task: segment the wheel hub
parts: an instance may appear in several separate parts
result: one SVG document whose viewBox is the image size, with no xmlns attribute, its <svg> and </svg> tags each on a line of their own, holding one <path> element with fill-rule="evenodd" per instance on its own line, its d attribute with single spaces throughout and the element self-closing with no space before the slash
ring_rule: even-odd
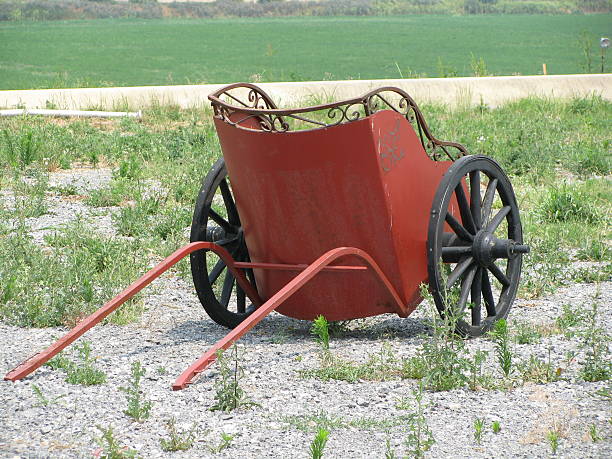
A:
<svg viewBox="0 0 612 459">
<path fill-rule="evenodd" d="M 513 258 L 519 254 L 524 254 L 529 253 L 530 249 L 528 245 L 518 244 L 513 240 L 509 239 L 502 239 L 498 238 L 493 234 L 484 230 L 480 230 L 475 236 L 472 246 L 472 254 L 477 262 L 484 267 L 488 266 L 495 260 L 501 258 L 509 259 Z"/>
</svg>

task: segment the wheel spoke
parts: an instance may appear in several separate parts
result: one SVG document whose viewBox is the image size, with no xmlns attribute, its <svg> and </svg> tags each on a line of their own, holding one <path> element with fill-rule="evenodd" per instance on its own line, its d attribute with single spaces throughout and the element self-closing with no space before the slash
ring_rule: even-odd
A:
<svg viewBox="0 0 612 459">
<path fill-rule="evenodd" d="M 483 269 L 482 274 L 482 295 L 485 302 L 488 317 L 492 317 L 496 316 L 495 302 L 492 291 L 490 282 L 487 271 Z"/>
<path fill-rule="evenodd" d="M 453 285 L 466 270 L 471 266 L 474 261 L 474 258 L 470 256 L 456 265 L 452 272 L 449 275 L 447 279 L 446 288 L 450 289 Z"/>
<path fill-rule="evenodd" d="M 467 302 L 468 296 L 471 290 L 472 285 L 474 281 L 475 274 L 478 269 L 478 266 L 473 266 L 463 278 L 461 285 L 461 290 L 459 299 L 456 310 L 457 313 L 463 311 Z"/>
<path fill-rule="evenodd" d="M 489 183 L 483 200 L 481 225 L 484 226 L 488 223 L 494 199 L 498 181 L 498 179 L 492 179 Z"/>
<path fill-rule="evenodd" d="M 494 233 L 497 228 L 501 223 L 505 217 L 510 213 L 511 207 L 509 206 L 504 206 L 491 220 L 488 224 L 486 228 L 486 232 Z"/>
<path fill-rule="evenodd" d="M 228 185 L 226 179 L 223 179 L 220 183 L 220 187 L 224 203 L 226 207 L 228 215 L 229 222 L 234 225 L 240 225 L 240 221 L 234 200 Z"/>
<path fill-rule="evenodd" d="M 462 239 L 468 241 L 473 241 L 473 236 L 456 220 L 452 214 L 446 213 L 445 220 L 457 235 Z"/>
<path fill-rule="evenodd" d="M 510 282 L 506 275 L 505 275 L 495 263 L 491 263 L 487 268 L 498 280 L 504 287 L 510 286 Z"/>
<path fill-rule="evenodd" d="M 237 312 L 240 313 L 244 313 L 246 309 L 246 296 L 244 290 L 238 285 L 236 289 L 237 301 Z"/>
<path fill-rule="evenodd" d="M 471 213 L 476 229 L 478 231 L 481 227 L 482 222 L 481 221 L 481 206 L 480 183 L 480 171 L 477 170 L 470 172 L 470 207 Z"/>
<path fill-rule="evenodd" d="M 228 310 L 229 303 L 235 280 L 234 275 L 228 269 L 224 280 L 222 294 L 220 303 Z"/>
<path fill-rule="evenodd" d="M 475 274 L 473 282 L 471 288 L 471 294 L 472 308 L 471 313 L 472 325 L 476 326 L 480 325 L 481 319 L 481 305 L 482 283 L 482 268 L 478 268 Z"/>
<path fill-rule="evenodd" d="M 235 231 L 231 224 L 227 221 L 220 215 L 214 210 L 210 208 L 208 213 L 211 219 L 217 223 L 220 226 L 227 232 L 233 232 Z"/>
<path fill-rule="evenodd" d="M 215 283 L 215 282 L 226 267 L 226 266 L 223 260 L 219 259 L 211 271 L 208 277 L 209 281 L 211 285 Z"/>
<path fill-rule="evenodd" d="M 443 262 L 448 263 L 455 263 L 459 261 L 460 257 L 471 254 L 472 250 L 472 246 L 453 246 L 449 247 L 442 247 L 442 258 Z"/>
<path fill-rule="evenodd" d="M 465 192 L 462 181 L 456 186 L 455 191 L 463 225 L 470 233 L 475 234 L 476 232 L 475 226 Z"/>
</svg>

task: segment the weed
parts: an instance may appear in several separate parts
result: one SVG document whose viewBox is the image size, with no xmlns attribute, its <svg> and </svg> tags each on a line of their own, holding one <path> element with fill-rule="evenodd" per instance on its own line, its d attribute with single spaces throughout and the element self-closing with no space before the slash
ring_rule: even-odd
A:
<svg viewBox="0 0 612 459">
<path fill-rule="evenodd" d="M 583 59 L 583 69 L 585 73 L 592 73 L 593 67 L 592 41 L 589 36 L 589 33 L 583 29 L 578 40 L 578 44 L 581 50 Z"/>
<path fill-rule="evenodd" d="M 487 67 L 483 58 L 482 57 L 478 58 L 471 52 L 470 66 L 474 77 L 483 77 L 488 75 Z"/>
<path fill-rule="evenodd" d="M 589 436 L 594 443 L 602 440 L 602 438 L 598 433 L 596 424 L 591 424 L 589 427 Z"/>
<path fill-rule="evenodd" d="M 126 393 L 128 408 L 123 412 L 135 421 L 142 422 L 150 416 L 150 411 L 152 407 L 152 402 L 146 400 L 142 394 L 141 383 L 141 379 L 147 371 L 141 366 L 140 361 L 134 361 L 131 366 L 131 377 L 128 387 L 119 387 L 120 390 Z"/>
<path fill-rule="evenodd" d="M 495 343 L 495 349 L 498 362 L 505 377 L 509 377 L 513 371 L 512 358 L 512 352 L 510 348 L 507 323 L 505 319 L 501 319 L 496 322 L 492 331 L 490 334 Z"/>
<path fill-rule="evenodd" d="M 410 420 L 412 415 L 395 416 L 388 418 L 376 419 L 367 417 L 352 419 L 345 419 L 339 416 L 333 416 L 322 410 L 313 414 L 284 416 L 283 421 L 294 428 L 304 432 L 316 432 L 320 429 L 324 429 L 331 432 L 338 429 L 357 428 L 365 430 L 374 430 L 387 429 L 403 425 Z"/>
<path fill-rule="evenodd" d="M 95 359 L 91 357 L 91 346 L 89 342 L 85 341 L 79 346 L 75 346 L 80 362 L 76 363 L 72 361 L 62 354 L 58 355 L 45 364 L 54 370 L 60 369 L 66 372 L 66 382 L 73 384 L 90 385 L 96 385 L 106 383 L 106 374 L 93 366 Z"/>
<path fill-rule="evenodd" d="M 431 312 L 433 331 L 431 339 L 424 342 L 417 355 L 405 360 L 403 364 L 403 377 L 423 380 L 426 389 L 437 391 L 451 390 L 469 384 L 468 374 L 472 367 L 472 362 L 467 356 L 465 341 L 457 337 L 455 330 L 456 319 L 450 314 L 446 314 L 444 318 L 440 318 L 436 311 L 432 309 Z M 420 290 L 425 298 L 429 298 L 430 294 L 425 287 Z"/>
<path fill-rule="evenodd" d="M 419 384 L 418 390 L 413 390 L 413 396 L 415 401 L 415 405 L 408 424 L 408 433 L 405 442 L 409 452 L 414 457 L 419 458 L 424 457 L 425 452 L 428 451 L 435 442 L 435 439 L 431 430 L 428 425 L 427 420 L 424 413 L 425 407 L 423 400 L 423 385 Z"/>
<path fill-rule="evenodd" d="M 62 196 L 73 196 L 78 195 L 78 191 L 77 187 L 73 184 L 68 184 L 64 185 L 57 185 L 49 188 L 51 192 L 52 191 L 55 192 Z"/>
<path fill-rule="evenodd" d="M 608 344 L 610 339 L 607 333 L 600 327 L 598 327 L 598 302 L 594 301 L 591 309 L 588 314 L 586 329 L 583 331 L 584 341 L 582 346 L 585 348 L 587 357 L 581 366 L 580 375 L 584 380 L 589 382 L 602 381 L 609 379 L 612 375 L 612 363 L 609 359 L 608 354 Z"/>
<path fill-rule="evenodd" d="M 327 321 L 324 316 L 320 315 L 314 320 L 312 325 L 311 332 L 314 335 L 322 350 L 324 354 L 325 353 L 329 352 L 329 325 Z"/>
<path fill-rule="evenodd" d="M 612 251 L 607 243 L 599 239 L 587 239 L 579 249 L 576 255 L 579 260 L 598 261 L 610 260 L 612 257 Z"/>
<path fill-rule="evenodd" d="M 232 355 L 228 358 L 222 350 L 217 352 L 217 361 L 219 368 L 219 376 L 215 382 L 215 388 L 216 392 L 214 397 L 215 401 L 214 405 L 209 409 L 213 411 L 221 411 L 228 412 L 241 407 L 245 407 L 256 406 L 257 404 L 249 399 L 239 384 L 240 379 L 244 376 L 244 371 L 239 363 L 238 347 L 234 345 L 232 348 Z"/>
<path fill-rule="evenodd" d="M 350 382 L 354 382 L 359 380 L 382 381 L 403 376 L 403 372 L 401 364 L 394 356 L 392 351 L 388 345 L 384 345 L 379 353 L 370 355 L 368 361 L 362 364 L 358 364 L 336 357 L 329 353 L 323 353 L 322 365 L 319 369 L 307 370 L 300 372 L 303 377 L 312 377 L 326 381 L 331 380 L 341 380 Z"/>
<path fill-rule="evenodd" d="M 566 304 L 562 306 L 562 312 L 556 319 L 555 323 L 564 334 L 568 337 L 572 337 L 575 333 L 572 329 L 578 326 L 585 321 L 587 317 L 586 312 L 580 309 L 574 308 L 572 305 Z"/>
<path fill-rule="evenodd" d="M 469 385 L 470 389 L 476 391 L 479 387 L 486 386 L 491 386 L 490 377 L 482 373 L 482 365 L 486 360 L 488 353 L 484 351 L 478 350 L 474 354 L 472 362 L 470 364 L 470 380 Z"/>
<path fill-rule="evenodd" d="M 222 451 L 230 447 L 235 436 L 223 432 L 220 434 L 221 438 L 219 443 L 213 446 L 208 446 L 209 451 L 214 454 L 220 453 Z"/>
<path fill-rule="evenodd" d="M 494 434 L 498 434 L 501 430 L 501 426 L 499 420 L 498 422 L 497 420 L 492 422 L 492 426 L 491 427 Z"/>
<path fill-rule="evenodd" d="M 310 445 L 310 452 L 312 459 L 320 459 L 323 457 L 323 453 L 327 442 L 328 441 L 329 431 L 322 428 L 317 431 L 314 439 Z"/>
<path fill-rule="evenodd" d="M 389 437 L 387 437 L 385 441 L 385 459 L 397 459 L 397 457 L 391 445 L 391 442 Z"/>
<path fill-rule="evenodd" d="M 40 143 L 36 137 L 33 130 L 29 127 L 25 127 L 15 134 L 11 134 L 7 129 L 3 129 L 4 139 L 7 147 L 5 152 L 7 163 L 14 167 L 24 169 L 38 159 L 38 151 L 40 147 Z"/>
<path fill-rule="evenodd" d="M 484 418 L 476 418 L 474 421 L 474 438 L 477 444 L 481 444 L 484 431 L 485 422 Z"/>
<path fill-rule="evenodd" d="M 127 448 L 129 447 L 121 446 L 114 436 L 113 428 L 109 425 L 106 429 L 98 425 L 97 427 L 101 432 L 102 434 L 100 438 L 96 438 L 96 442 L 100 445 L 101 449 L 100 451 L 96 452 L 97 457 L 104 459 L 125 459 L 138 457 L 137 451 Z"/>
<path fill-rule="evenodd" d="M 180 451 L 184 451 L 188 450 L 192 447 L 196 437 L 196 427 L 195 423 L 190 431 L 181 433 L 177 431 L 175 418 L 173 417 L 166 422 L 166 428 L 169 435 L 169 439 L 160 439 L 160 445 L 163 451 L 169 452 Z"/>
<path fill-rule="evenodd" d="M 58 396 L 51 399 L 46 398 L 39 386 L 33 384 L 32 387 L 33 391 L 39 402 L 34 406 L 43 406 L 45 407 L 57 403 L 57 401 L 66 396 L 63 394 Z"/>
<path fill-rule="evenodd" d="M 541 342 L 542 335 L 541 331 L 535 325 L 528 323 L 524 322 L 520 322 L 514 321 L 513 323 L 515 330 L 514 339 L 517 344 L 532 344 Z"/>
<path fill-rule="evenodd" d="M 574 221 L 586 223 L 595 223 L 601 220 L 601 216 L 598 210 L 592 203 L 592 198 L 577 186 L 573 185 L 564 184 L 559 187 L 554 187 L 548 190 L 540 204 L 538 211 L 540 217 L 543 222 L 563 222 Z"/>
<path fill-rule="evenodd" d="M 72 365 L 68 368 L 66 381 L 73 384 L 90 385 L 96 385 L 106 382 L 106 376 L 104 372 L 93 367 L 94 360 L 91 356 L 91 343 L 84 341 L 81 346 L 75 346 L 80 360 L 80 365 Z"/>
<path fill-rule="evenodd" d="M 46 199 L 46 193 L 48 189 L 48 177 L 47 173 L 41 170 L 35 169 L 30 172 L 27 176 L 19 177 L 14 187 L 15 209 L 16 216 L 24 218 L 33 218 L 42 216 L 48 212 L 48 207 Z"/>
<path fill-rule="evenodd" d="M 533 382 L 539 384 L 544 384 L 556 381 L 558 380 L 561 372 L 561 368 L 555 368 L 550 361 L 550 348 L 549 350 L 548 362 L 543 361 L 535 356 L 534 355 L 530 356 L 529 360 L 523 363 L 519 364 L 519 369 L 523 382 Z"/>
<path fill-rule="evenodd" d="M 559 432 L 555 429 L 553 429 L 548 431 L 546 436 L 550 446 L 553 455 L 555 455 L 557 451 L 559 445 L 559 441 L 560 437 Z"/>
</svg>

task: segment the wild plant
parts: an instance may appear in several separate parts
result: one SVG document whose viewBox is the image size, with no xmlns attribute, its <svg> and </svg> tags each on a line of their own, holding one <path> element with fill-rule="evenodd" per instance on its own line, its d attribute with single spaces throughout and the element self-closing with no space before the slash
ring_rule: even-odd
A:
<svg viewBox="0 0 612 459">
<path fill-rule="evenodd" d="M 474 438 L 477 444 L 481 444 L 484 431 L 485 422 L 484 418 L 476 418 L 474 421 Z"/>
<path fill-rule="evenodd" d="M 559 379 L 562 370 L 552 365 L 551 360 L 551 350 L 549 347 L 548 354 L 548 362 L 543 361 L 532 354 L 528 361 L 520 363 L 518 366 L 519 371 L 524 382 L 533 382 L 539 384 L 544 384 L 556 381 Z"/>
<path fill-rule="evenodd" d="M 166 427 L 169 437 L 168 439 L 160 439 L 160 445 L 163 451 L 169 452 L 189 450 L 195 442 L 197 426 L 195 424 L 189 432 L 178 432 L 176 425 L 176 419 L 173 417 L 166 421 Z"/>
<path fill-rule="evenodd" d="M 496 322 L 490 335 L 495 343 L 495 350 L 500 367 L 503 373 L 508 378 L 514 370 L 512 362 L 512 352 L 510 347 L 507 323 L 505 319 L 501 319 Z"/>
<path fill-rule="evenodd" d="M 488 73 L 485 61 L 482 57 L 478 58 L 472 53 L 471 55 L 470 64 L 473 76 L 477 77 L 481 77 L 488 76 Z"/>
<path fill-rule="evenodd" d="M 532 344 L 540 342 L 542 335 L 541 331 L 534 325 L 526 322 L 520 322 L 514 321 L 514 326 L 515 330 L 514 337 L 514 341 L 518 344 Z"/>
<path fill-rule="evenodd" d="M 60 395 L 49 400 L 44 394 L 42 390 L 38 385 L 32 384 L 32 389 L 34 393 L 38 400 L 38 403 L 34 406 L 41 406 L 45 407 L 57 403 L 59 399 L 65 397 L 65 394 Z"/>
<path fill-rule="evenodd" d="M 217 454 L 226 449 L 230 447 L 234 437 L 233 435 L 222 432 L 220 435 L 220 442 L 215 445 L 209 445 L 208 448 L 211 453 Z"/>
<path fill-rule="evenodd" d="M 549 443 L 551 450 L 552 454 L 554 455 L 556 454 L 558 449 L 560 436 L 558 430 L 554 428 L 553 429 L 548 431 L 546 435 L 546 437 Z"/>
<path fill-rule="evenodd" d="M 14 187 L 15 210 L 16 216 L 26 218 L 40 217 L 48 212 L 48 206 L 46 198 L 46 193 L 48 189 L 48 176 L 46 172 L 38 169 L 34 169 L 30 173 L 28 177 L 19 177 Z"/>
<path fill-rule="evenodd" d="M 329 431 L 322 428 L 317 431 L 314 439 L 310 445 L 310 452 L 312 459 L 320 459 L 323 457 L 323 453 L 329 436 Z"/>
<path fill-rule="evenodd" d="M 591 439 L 593 443 L 597 442 L 602 440 L 602 437 L 598 433 L 596 424 L 591 424 L 589 427 L 589 436 Z"/>
<path fill-rule="evenodd" d="M 131 377 L 128 386 L 118 388 L 126 394 L 128 406 L 124 413 L 137 422 L 142 422 L 148 418 L 149 418 L 152 405 L 151 401 L 146 400 L 142 392 L 141 383 L 141 378 L 145 375 L 146 371 L 141 365 L 140 361 L 134 361 L 131 366 Z"/>
<path fill-rule="evenodd" d="M 592 197 L 587 194 L 579 185 L 574 185 L 562 184 L 562 186 L 550 188 L 543 198 L 539 205 L 538 214 L 543 222 L 564 222 L 573 221 L 587 223 L 595 223 L 601 220 L 601 215 L 599 211 L 592 203 Z"/>
<path fill-rule="evenodd" d="M 467 356 L 467 348 L 464 340 L 458 337 L 455 333 L 457 320 L 452 313 L 447 313 L 442 319 L 436 311 L 432 311 L 432 335 L 430 340 L 425 340 L 417 356 L 404 360 L 403 377 L 422 379 L 426 389 L 436 391 L 443 391 L 461 387 L 470 382 L 467 375 L 470 371 L 472 365 L 471 361 Z M 429 292 L 424 292 L 423 295 L 429 295 Z"/>
<path fill-rule="evenodd" d="M 483 374 L 482 369 L 482 365 L 486 360 L 488 353 L 485 351 L 478 350 L 473 354 L 473 359 L 470 364 L 470 379 L 469 386 L 471 390 L 477 390 L 482 384 L 484 382 L 488 383 L 487 379 L 490 379 Z"/>
<path fill-rule="evenodd" d="M 598 302 L 594 301 L 591 309 L 588 315 L 587 326 L 583 333 L 584 338 L 583 347 L 585 348 L 587 357 L 581 365 L 580 374 L 583 380 L 591 382 L 608 380 L 612 375 L 612 362 L 608 358 L 608 346 L 610 339 L 607 333 L 602 328 L 598 326 Z"/>
<path fill-rule="evenodd" d="M 329 353 L 329 324 L 324 316 L 320 315 L 314 320 L 311 328 L 311 332 L 315 337 L 320 346 L 323 354 Z"/>
<path fill-rule="evenodd" d="M 40 141 L 36 138 L 32 129 L 28 127 L 17 134 L 11 134 L 7 129 L 3 129 L 3 133 L 6 145 L 6 151 L 7 161 L 11 166 L 23 169 L 37 160 L 38 155 L 38 151 L 40 147 Z"/>
<path fill-rule="evenodd" d="M 425 452 L 428 451 L 435 442 L 435 439 L 426 419 L 424 411 L 426 406 L 423 400 L 423 385 L 421 382 L 417 390 L 412 391 L 415 403 L 413 410 L 409 419 L 408 430 L 408 434 L 406 438 L 405 443 L 408 448 L 408 452 L 415 458 L 420 458 L 424 457 Z"/>
<path fill-rule="evenodd" d="M 395 452 L 391 445 L 391 442 L 389 437 L 387 437 L 385 441 L 385 459 L 397 459 L 397 457 Z"/>
<path fill-rule="evenodd" d="M 81 345 L 74 346 L 79 358 L 79 362 L 74 362 L 64 355 L 60 354 L 55 357 L 45 364 L 54 370 L 59 369 L 63 370 L 66 374 L 66 382 L 73 384 L 92 385 L 103 384 L 106 380 L 106 374 L 102 371 L 94 367 L 95 359 L 91 357 L 91 346 L 89 342 L 85 341 Z"/>
<path fill-rule="evenodd" d="M 234 344 L 231 351 L 231 356 L 228 358 L 222 350 L 217 352 L 217 362 L 219 370 L 219 376 L 214 383 L 215 389 L 215 402 L 210 409 L 212 411 L 220 411 L 229 412 L 238 408 L 256 406 L 257 404 L 249 399 L 239 383 L 244 375 L 244 371 L 239 362 L 238 348 Z"/>
<path fill-rule="evenodd" d="M 491 427 L 494 434 L 498 434 L 501 430 L 501 426 L 500 422 L 496 420 L 497 421 L 493 421 Z"/>
<path fill-rule="evenodd" d="M 95 440 L 101 447 L 100 451 L 95 452 L 98 458 L 105 459 L 133 459 L 139 457 L 137 451 L 132 450 L 125 446 L 121 446 L 114 436 L 113 428 L 109 425 L 106 429 L 98 425 L 97 427 L 102 434 L 100 438 L 96 438 Z"/>
</svg>

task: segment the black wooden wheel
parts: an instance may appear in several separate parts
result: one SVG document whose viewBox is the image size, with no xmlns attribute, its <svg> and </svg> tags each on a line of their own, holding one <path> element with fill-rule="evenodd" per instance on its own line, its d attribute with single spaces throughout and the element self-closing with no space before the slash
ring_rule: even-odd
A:
<svg viewBox="0 0 612 459">
<path fill-rule="evenodd" d="M 495 321 L 506 317 L 515 298 L 521 273 L 522 255 L 529 252 L 529 247 L 523 243 L 519 211 L 511 183 L 501 168 L 493 159 L 483 156 L 466 156 L 456 161 L 449 169 L 441 181 L 433 200 L 427 242 L 429 285 L 436 306 L 443 317 L 452 316 L 456 323 L 457 332 L 465 336 L 479 336 L 490 330 Z M 452 212 L 454 206 L 459 207 Z"/>
<path fill-rule="evenodd" d="M 249 255 L 243 233 L 239 215 L 234 200 L 230 183 L 223 158 L 217 161 L 204 179 L 196 203 L 191 229 L 190 242 L 203 241 L 214 242 L 224 247 L 236 261 L 250 261 Z M 198 297 L 209 316 L 216 322 L 232 329 L 245 319 L 256 308 L 248 303 L 245 293 L 223 261 L 214 253 L 201 250 L 190 254 L 192 276 Z M 255 286 L 255 280 L 252 270 L 246 270 L 246 277 Z"/>
</svg>

